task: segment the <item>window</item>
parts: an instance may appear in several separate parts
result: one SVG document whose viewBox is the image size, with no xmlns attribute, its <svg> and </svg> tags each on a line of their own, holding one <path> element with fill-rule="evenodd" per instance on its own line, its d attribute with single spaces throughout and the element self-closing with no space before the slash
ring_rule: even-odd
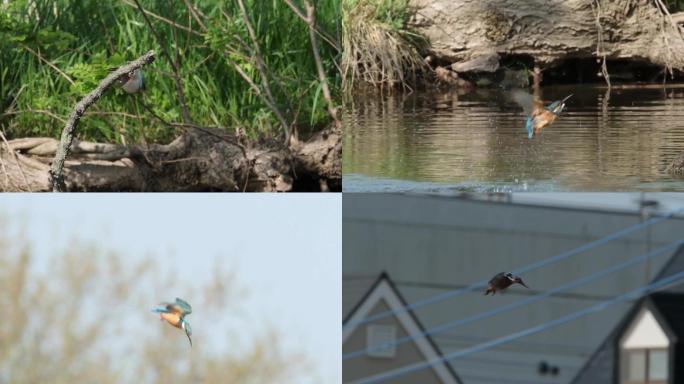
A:
<svg viewBox="0 0 684 384">
<path fill-rule="evenodd" d="M 668 365 L 668 360 L 667 362 L 668 355 L 666 350 L 650 350 L 649 355 L 648 368 L 649 366 L 648 374 L 649 382 L 654 383 L 664 383 L 667 381 L 668 375 L 667 369 Z"/>
<path fill-rule="evenodd" d="M 622 353 L 621 384 L 668 384 L 668 349 L 622 349 Z"/>
<path fill-rule="evenodd" d="M 378 357 L 391 358 L 395 356 L 396 344 L 395 345 L 396 333 L 396 327 L 393 325 L 383 325 L 376 324 L 367 326 L 367 355 L 373 357 Z"/>
</svg>

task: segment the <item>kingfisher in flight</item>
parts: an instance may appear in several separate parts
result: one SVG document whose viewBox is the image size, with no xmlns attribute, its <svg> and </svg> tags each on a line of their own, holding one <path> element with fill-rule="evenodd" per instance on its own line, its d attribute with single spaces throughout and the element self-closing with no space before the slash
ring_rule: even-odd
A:
<svg viewBox="0 0 684 384">
<path fill-rule="evenodd" d="M 574 95 L 571 94 L 563 99 L 555 101 L 545 107 L 541 100 L 522 90 L 515 90 L 511 92 L 513 100 L 522 107 L 527 117 L 525 126 L 530 139 L 535 135 L 540 133 L 542 129 L 548 126 L 556 120 L 564 110 L 566 101 Z"/>
<path fill-rule="evenodd" d="M 493 296 L 497 291 L 501 291 L 501 292 L 513 284 L 517 283 L 529 289 L 529 287 L 524 283 L 522 279 L 518 276 L 513 275 L 512 273 L 501 272 L 497 274 L 489 281 L 488 286 L 485 292 L 485 295 L 492 293 Z"/>
<path fill-rule="evenodd" d="M 192 339 L 191 341 L 192 330 L 190 325 L 184 317 L 192 313 L 192 308 L 187 302 L 177 297 L 173 303 L 161 303 L 159 307 L 153 308 L 151 312 L 160 313 L 160 321 L 166 321 L 171 325 L 177 328 L 184 330 L 189 340 L 191 348 L 192 346 Z"/>
</svg>

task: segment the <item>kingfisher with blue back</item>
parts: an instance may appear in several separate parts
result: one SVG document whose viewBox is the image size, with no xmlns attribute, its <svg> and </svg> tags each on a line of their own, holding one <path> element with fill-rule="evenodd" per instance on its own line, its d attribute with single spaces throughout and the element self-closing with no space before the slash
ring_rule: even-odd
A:
<svg viewBox="0 0 684 384">
<path fill-rule="evenodd" d="M 131 94 L 139 92 L 145 88 L 145 84 L 143 71 L 140 69 L 136 69 L 136 70 L 119 78 L 118 81 L 121 86 L 126 92 Z"/>
<path fill-rule="evenodd" d="M 490 293 L 494 295 L 498 292 L 503 293 L 503 291 L 512 285 L 517 283 L 529 289 L 529 287 L 523 282 L 522 278 L 511 273 L 504 272 L 500 272 L 493 277 L 489 282 L 486 290 L 484 295 L 489 295 Z"/>
<path fill-rule="evenodd" d="M 160 313 L 160 321 L 165 321 L 177 328 L 184 330 L 189 340 L 191 348 L 192 346 L 192 342 L 191 338 L 192 332 L 190 325 L 184 317 L 192 313 L 192 308 L 187 302 L 177 297 L 173 303 L 161 303 L 159 307 L 153 308 L 151 312 Z"/>
<path fill-rule="evenodd" d="M 542 129 L 548 126 L 556 120 L 564 110 L 566 101 L 573 95 L 569 95 L 563 99 L 555 101 L 545 107 L 541 100 L 526 92 L 521 90 L 515 90 L 511 92 L 513 100 L 522 107 L 527 117 L 525 125 L 530 140 L 535 135 L 540 133 Z"/>
</svg>

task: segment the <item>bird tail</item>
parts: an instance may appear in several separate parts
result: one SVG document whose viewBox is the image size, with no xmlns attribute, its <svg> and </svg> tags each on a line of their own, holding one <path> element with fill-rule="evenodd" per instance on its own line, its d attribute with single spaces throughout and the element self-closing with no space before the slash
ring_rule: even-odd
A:
<svg viewBox="0 0 684 384">
<path fill-rule="evenodd" d="M 533 125 L 533 119 L 532 117 L 528 117 L 526 121 L 526 129 L 528 134 L 528 138 L 530 139 L 532 138 L 534 134 Z"/>
</svg>

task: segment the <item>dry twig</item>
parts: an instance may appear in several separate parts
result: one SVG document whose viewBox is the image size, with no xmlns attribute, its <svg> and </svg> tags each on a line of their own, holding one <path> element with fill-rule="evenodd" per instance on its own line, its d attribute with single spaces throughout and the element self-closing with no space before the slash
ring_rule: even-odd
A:
<svg viewBox="0 0 684 384">
<path fill-rule="evenodd" d="M 173 21 L 156 14 L 148 10 L 142 10 L 145 14 L 150 16 L 172 26 L 176 28 L 184 30 L 187 32 L 192 33 L 198 36 L 203 36 L 202 34 L 196 31 L 182 25 L 178 24 Z M 134 3 L 133 3 L 128 0 L 123 0 L 124 4 L 134 7 L 138 6 Z"/>
<path fill-rule="evenodd" d="M 281 124 L 284 131 L 286 145 L 289 145 L 290 141 L 290 126 L 285 119 L 281 111 L 277 108 L 276 103 L 270 88 L 266 67 L 256 35 L 250 21 L 244 5 L 243 0 L 236 0 L 239 6 L 241 11 L 242 18 L 245 23 L 249 36 L 252 42 L 251 51 L 252 51 L 255 63 L 260 75 L 262 87 L 266 98 L 267 98 L 272 106 L 271 109 Z"/>
<path fill-rule="evenodd" d="M 176 89 L 181 109 L 181 115 L 185 123 L 190 123 L 192 121 L 186 101 L 181 78 L 180 77 L 180 72 L 179 63 L 173 59 L 167 50 L 164 42 L 153 26 L 147 15 L 138 0 L 134 0 L 138 8 L 141 12 L 146 23 L 152 32 L 159 44 L 164 55 L 168 60 L 173 70 Z"/>
<path fill-rule="evenodd" d="M 595 15 L 595 21 L 597 28 L 598 33 L 597 36 L 598 41 L 597 42 L 596 56 L 598 57 L 602 55 L 602 63 L 601 68 L 602 74 L 610 90 L 611 84 L 609 74 L 607 68 L 607 60 L 605 52 L 603 45 L 603 28 L 600 21 L 602 14 L 601 3 L 600 5 L 601 0 L 595 0 L 595 7 L 593 2 L 592 5 L 592 9 Z"/>
<path fill-rule="evenodd" d="M 284 0 L 302 20 L 306 22 L 309 28 L 309 33 L 312 49 L 323 94 L 327 104 L 328 113 L 335 123 L 336 129 L 342 127 L 337 114 L 337 109 L 332 99 L 327 80 L 318 48 L 315 30 L 316 23 L 315 14 L 315 8 L 310 4 L 308 0 L 304 0 L 304 3 L 306 11 L 306 16 L 301 14 L 291 0 Z"/>
<path fill-rule="evenodd" d="M 44 58 L 38 53 L 33 50 L 27 46 L 24 46 L 25 49 L 40 59 L 57 72 L 63 77 L 72 85 L 76 84 L 75 83 L 70 77 L 56 66 Z"/>
</svg>

